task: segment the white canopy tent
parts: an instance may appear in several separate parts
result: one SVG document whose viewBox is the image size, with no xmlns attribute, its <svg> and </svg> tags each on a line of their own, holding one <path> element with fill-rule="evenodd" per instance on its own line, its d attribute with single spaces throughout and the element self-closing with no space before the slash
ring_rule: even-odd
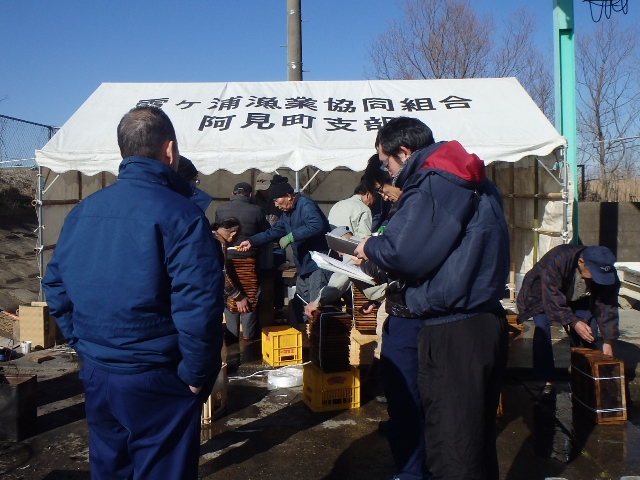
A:
<svg viewBox="0 0 640 480">
<path fill-rule="evenodd" d="M 53 248 L 64 217 L 73 206 L 94 191 L 113 182 L 121 159 L 117 143 L 116 128 L 122 116 L 136 105 L 155 105 L 164 109 L 175 124 L 181 154 L 191 159 L 205 177 L 201 187 L 217 200 L 227 197 L 235 181 L 253 181 L 255 172 L 299 172 L 310 194 L 325 207 L 351 194 L 362 170 L 373 153 L 376 131 L 391 118 L 403 115 L 419 118 L 432 128 L 436 140 L 456 139 L 491 166 L 488 173 L 505 195 L 505 210 L 512 234 L 512 254 L 515 273 L 527 271 L 537 255 L 570 236 L 566 196 L 568 180 L 561 153 L 566 144 L 515 78 L 492 79 L 316 82 L 102 84 L 35 157 L 42 170 L 41 222 L 45 227 L 40 248 L 46 250 Z M 536 176 L 540 165 L 549 173 L 545 180 Z M 541 233 L 549 236 L 546 240 L 537 237 Z M 522 229 L 527 235 L 516 234 Z"/>
</svg>

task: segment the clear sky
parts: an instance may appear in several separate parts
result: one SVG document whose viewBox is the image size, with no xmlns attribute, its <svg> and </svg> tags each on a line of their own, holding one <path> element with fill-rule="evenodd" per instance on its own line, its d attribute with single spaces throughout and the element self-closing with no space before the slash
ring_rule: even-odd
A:
<svg viewBox="0 0 640 480">
<path fill-rule="evenodd" d="M 286 0 L 0 0 L 0 114 L 53 126 L 62 126 L 102 82 L 192 82 L 277 81 L 286 80 Z M 399 0 L 302 0 L 304 80 L 357 80 L 366 78 L 367 52 L 373 38 L 384 30 L 389 20 L 400 17 Z M 552 63 L 552 0 L 473 0 L 472 4 L 481 14 L 491 12 L 498 24 L 519 8 L 526 5 L 538 20 L 537 41 Z M 592 28 L 588 4 L 575 0 L 576 36 L 584 28 Z M 640 5 L 630 2 L 628 17 L 639 18 Z"/>
</svg>

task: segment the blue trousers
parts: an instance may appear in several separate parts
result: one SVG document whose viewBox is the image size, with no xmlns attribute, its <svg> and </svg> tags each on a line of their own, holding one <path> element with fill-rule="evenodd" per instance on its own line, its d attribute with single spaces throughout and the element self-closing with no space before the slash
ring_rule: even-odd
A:
<svg viewBox="0 0 640 480">
<path fill-rule="evenodd" d="M 533 317 L 534 324 L 533 349 L 533 365 L 534 375 L 540 380 L 547 382 L 552 382 L 555 378 L 555 364 L 553 354 L 550 323 L 548 317 L 544 312 Z M 575 310 L 574 315 L 589 325 L 592 330 L 592 334 L 595 338 L 597 334 L 597 321 L 587 310 Z M 570 346 L 575 347 L 596 348 L 595 344 L 584 341 L 575 331 L 567 327 L 567 332 L 570 339 Z"/>
<path fill-rule="evenodd" d="M 418 356 L 418 336 L 421 329 L 420 320 L 389 316 L 383 327 L 380 369 L 388 404 L 389 419 L 387 429 L 387 434 L 391 450 L 396 466 L 398 476 L 403 480 L 421 480 L 428 477 L 424 472 L 426 457 L 424 431 L 424 417 L 418 384 L 419 361 Z"/>
<path fill-rule="evenodd" d="M 159 370 L 129 375 L 115 374 L 94 367 L 84 362 L 79 374 L 85 388 L 85 402 L 86 416 L 89 429 L 89 456 L 92 480 L 149 479 L 197 479 L 198 469 L 202 401 L 171 370 Z"/>
</svg>

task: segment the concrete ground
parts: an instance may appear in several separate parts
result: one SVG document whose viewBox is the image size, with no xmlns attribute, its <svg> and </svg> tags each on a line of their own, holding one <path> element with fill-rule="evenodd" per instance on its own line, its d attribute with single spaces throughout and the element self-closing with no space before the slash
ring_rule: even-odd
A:
<svg viewBox="0 0 640 480">
<path fill-rule="evenodd" d="M 359 409 L 314 413 L 302 403 L 300 387 L 269 390 L 261 371 L 270 367 L 261 363 L 261 341 L 226 345 L 222 354 L 228 365 L 229 381 L 227 411 L 202 432 L 200 478 L 209 479 L 386 479 L 393 475 L 394 467 L 386 438 L 377 424 L 386 418 L 386 406 L 364 396 Z M 558 375 L 558 395 L 555 403 L 538 403 L 540 384 L 532 379 L 531 360 L 532 324 L 526 322 L 524 332 L 512 335 L 509 366 L 502 390 L 503 414 L 497 421 L 498 433 L 497 441 L 502 479 L 517 480 L 526 479 L 565 478 L 569 480 L 640 478 L 640 380 L 637 374 L 640 361 L 640 312 L 626 306 L 621 311 L 621 338 L 614 347 L 615 355 L 625 362 L 629 422 L 623 425 L 595 425 L 572 409 L 568 382 L 569 352 L 568 341 L 561 329 L 554 329 L 554 350 Z M 17 352 L 19 358 L 0 364 L 3 373 L 37 374 L 38 378 L 37 398 L 38 420 L 36 433 L 20 442 L 0 442 L 0 475 L 3 480 L 30 479 L 89 479 L 87 427 L 84 418 L 83 391 L 77 375 L 79 363 L 66 346 L 60 346 L 46 351 L 53 359 L 37 364 Z M 7 226 L 6 220 L 0 228 L 0 309 L 14 314 L 17 304 L 37 299 L 37 266 L 31 252 L 35 241 L 32 227 L 19 222 Z M 10 345 L 10 338 L 0 337 L 1 345 Z"/>
</svg>

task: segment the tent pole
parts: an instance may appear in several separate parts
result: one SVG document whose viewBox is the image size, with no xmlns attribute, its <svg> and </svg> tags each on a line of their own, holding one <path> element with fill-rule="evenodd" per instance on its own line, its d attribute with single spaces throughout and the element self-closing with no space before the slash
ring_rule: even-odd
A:
<svg viewBox="0 0 640 480">
<path fill-rule="evenodd" d="M 509 213 L 510 220 L 509 224 L 510 250 L 510 265 L 509 282 L 510 298 L 512 302 L 515 302 L 515 244 L 516 246 L 515 235 L 516 232 L 515 227 L 516 222 L 515 211 L 515 169 L 513 163 L 509 163 L 509 182 L 510 186 Z"/>
<path fill-rule="evenodd" d="M 537 263 L 538 259 L 539 239 L 539 200 L 538 196 L 539 192 L 539 169 L 538 160 L 536 157 L 536 161 L 534 167 L 534 209 L 533 216 L 534 214 L 533 243 L 533 264 Z"/>
<path fill-rule="evenodd" d="M 36 204 L 38 224 L 36 253 L 37 252 L 39 286 L 38 301 L 44 301 L 44 295 L 42 287 L 42 281 L 44 274 L 43 242 L 43 230 L 44 228 L 42 214 L 43 216 L 43 192 L 42 167 L 38 166 L 36 197 Z"/>
</svg>

